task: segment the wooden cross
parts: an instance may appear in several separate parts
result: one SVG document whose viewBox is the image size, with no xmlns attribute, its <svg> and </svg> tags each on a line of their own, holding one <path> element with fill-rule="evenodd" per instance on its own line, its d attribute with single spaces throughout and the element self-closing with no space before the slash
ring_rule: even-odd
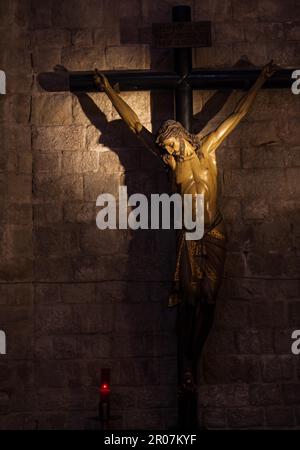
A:
<svg viewBox="0 0 300 450">
<path fill-rule="evenodd" d="M 192 47 L 207 47 L 211 46 L 210 22 L 191 22 L 191 10 L 189 6 L 177 6 L 172 9 L 173 22 L 168 24 L 155 24 L 153 28 L 154 46 L 174 49 L 174 70 L 170 72 L 156 72 L 147 70 L 100 71 L 105 74 L 112 85 L 118 84 L 120 91 L 147 91 L 170 90 L 174 92 L 175 104 L 175 117 L 187 130 L 191 132 L 193 113 L 193 90 L 242 89 L 249 89 L 262 71 L 258 69 L 245 69 L 205 70 L 192 68 Z M 85 72 L 65 72 L 67 83 L 61 90 L 69 90 L 74 93 L 85 92 L 99 92 L 99 87 L 94 84 L 94 70 Z M 184 398 L 183 403 L 179 404 L 179 424 L 186 429 L 196 427 L 197 419 L 197 406 L 196 397 L 192 395 Z M 292 74 L 295 69 L 278 70 L 278 71 L 264 83 L 263 88 L 290 88 L 293 82 Z M 39 80 L 43 87 L 43 76 L 48 74 L 40 74 Z M 47 90 L 59 90 L 56 88 Z"/>
</svg>

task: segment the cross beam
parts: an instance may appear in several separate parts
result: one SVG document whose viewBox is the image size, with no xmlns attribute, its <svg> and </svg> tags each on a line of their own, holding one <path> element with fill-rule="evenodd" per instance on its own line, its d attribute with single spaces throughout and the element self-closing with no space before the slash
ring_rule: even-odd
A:
<svg viewBox="0 0 300 450">
<path fill-rule="evenodd" d="M 118 84 L 119 90 L 124 91 L 167 90 L 175 90 L 180 86 L 183 81 L 187 82 L 193 90 L 242 89 L 248 89 L 256 80 L 260 73 L 260 69 L 224 69 L 218 70 L 194 69 L 184 78 L 175 72 L 156 72 L 149 70 L 140 70 L 102 71 L 107 77 L 112 85 Z M 99 92 L 99 88 L 94 84 L 94 71 L 88 71 L 86 72 L 69 72 L 69 78 L 68 89 L 74 93 L 85 92 Z M 293 81 L 291 77 L 293 72 L 298 69 L 283 69 L 277 71 L 272 77 L 265 82 L 262 88 L 273 89 L 291 88 Z"/>
</svg>

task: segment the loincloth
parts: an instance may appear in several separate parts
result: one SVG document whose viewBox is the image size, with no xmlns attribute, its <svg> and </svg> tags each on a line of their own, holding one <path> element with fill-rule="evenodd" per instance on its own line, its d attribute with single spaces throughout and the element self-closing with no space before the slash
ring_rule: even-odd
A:
<svg viewBox="0 0 300 450">
<path fill-rule="evenodd" d="M 222 218 L 219 212 L 212 224 L 206 229 L 202 238 L 198 240 L 185 240 L 185 233 L 182 229 L 178 237 L 177 250 L 176 267 L 174 277 L 174 284 L 172 292 L 169 298 L 169 306 L 174 306 L 184 301 L 194 305 L 196 302 L 215 303 L 218 290 L 221 282 L 226 255 L 226 245 L 227 241 Z"/>
</svg>

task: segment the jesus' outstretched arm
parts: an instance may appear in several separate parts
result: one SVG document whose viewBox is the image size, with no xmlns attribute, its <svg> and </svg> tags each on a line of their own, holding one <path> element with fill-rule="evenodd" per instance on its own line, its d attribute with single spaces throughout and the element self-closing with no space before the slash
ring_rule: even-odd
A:
<svg viewBox="0 0 300 450">
<path fill-rule="evenodd" d="M 217 127 L 217 129 L 207 135 L 202 141 L 202 150 L 209 153 L 216 150 L 224 140 L 235 128 L 241 121 L 245 116 L 250 109 L 256 97 L 258 92 L 267 79 L 273 75 L 278 68 L 273 63 L 272 59 L 263 69 L 256 81 L 247 93 L 242 98 L 231 115 Z"/>
<path fill-rule="evenodd" d="M 94 78 L 95 84 L 105 92 L 111 101 L 113 105 L 121 117 L 129 127 L 139 138 L 144 145 L 149 150 L 157 156 L 161 156 L 158 147 L 155 142 L 155 138 L 153 134 L 142 125 L 137 115 L 131 108 L 112 87 L 109 82 L 105 75 L 100 73 L 96 68 Z"/>
</svg>

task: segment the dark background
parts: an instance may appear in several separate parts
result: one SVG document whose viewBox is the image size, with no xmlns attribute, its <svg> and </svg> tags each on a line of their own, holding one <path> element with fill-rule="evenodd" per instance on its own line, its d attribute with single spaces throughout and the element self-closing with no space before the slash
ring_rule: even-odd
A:
<svg viewBox="0 0 300 450">
<path fill-rule="evenodd" d="M 174 240 L 171 232 L 137 231 L 99 231 L 96 227 L 96 198 L 102 191 L 117 194 L 118 186 L 127 183 L 129 192 L 166 192 L 169 188 L 167 176 L 122 123 L 104 94 L 83 95 L 79 98 L 68 93 L 48 93 L 39 86 L 36 75 L 59 64 L 70 70 L 150 68 L 172 70 L 172 51 L 150 49 L 150 23 L 171 21 L 171 7 L 177 4 L 191 4 L 193 20 L 212 20 L 213 47 L 193 50 L 194 67 L 231 67 L 246 56 L 248 63 L 260 67 L 272 58 L 284 67 L 300 67 L 300 24 L 294 20 L 300 16 L 300 2 L 296 0 L 220 0 L 167 2 L 160 0 L 63 0 L 0 0 L 0 68 L 7 73 L 7 95 L 0 97 L 0 327 L 7 335 L 7 355 L 0 355 L 0 428 L 82 428 L 91 426 L 87 418 L 97 413 L 98 391 L 101 367 L 110 367 L 112 371 L 112 411 L 121 416 L 118 426 L 124 428 L 166 428 L 176 422 L 176 372 L 175 311 L 166 309 L 174 258 Z M 300 358 L 291 354 L 291 332 L 300 328 L 299 258 L 300 99 L 289 90 L 261 91 L 251 112 L 218 151 L 220 201 L 229 233 L 229 250 L 224 278 L 218 301 L 215 325 L 208 342 L 200 369 L 202 382 L 199 394 L 199 420 L 209 428 L 300 428 Z M 195 127 L 210 130 L 231 112 L 242 92 L 236 92 L 228 99 L 224 93 L 196 92 L 194 96 Z M 156 131 L 160 122 L 173 116 L 172 98 L 167 94 L 139 93 L 122 93 L 145 125 Z"/>
</svg>

